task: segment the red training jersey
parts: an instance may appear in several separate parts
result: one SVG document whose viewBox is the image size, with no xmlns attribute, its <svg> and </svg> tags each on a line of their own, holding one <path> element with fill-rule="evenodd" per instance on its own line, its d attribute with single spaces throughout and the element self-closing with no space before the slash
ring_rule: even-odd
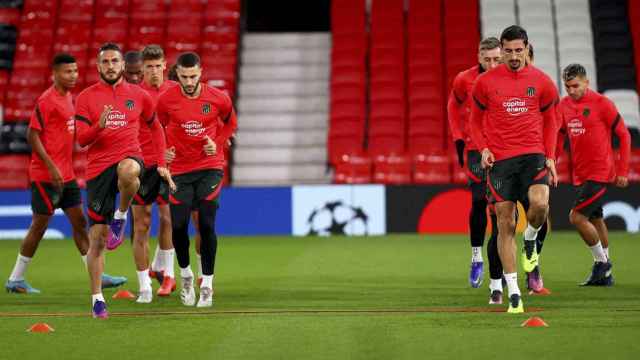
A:
<svg viewBox="0 0 640 360">
<path fill-rule="evenodd" d="M 36 105 L 30 119 L 29 127 L 39 132 L 39 136 L 45 150 L 60 172 L 64 182 L 75 179 L 73 167 L 74 123 L 74 109 L 71 94 L 62 95 L 51 85 L 37 100 Z M 51 182 L 50 174 L 45 163 L 36 152 L 32 150 L 29 172 L 31 181 Z"/>
<path fill-rule="evenodd" d="M 152 139 L 152 136 L 150 128 L 142 125 L 140 128 L 139 139 L 145 167 L 149 168 L 158 164 L 158 159 Z M 174 81 L 168 80 L 163 82 L 160 87 L 154 87 L 147 84 L 143 81 L 139 86 L 147 92 L 151 97 L 155 107 L 158 99 L 161 94 L 172 87 L 177 85 L 178 83 Z"/>
<path fill-rule="evenodd" d="M 630 135 L 622 118 L 611 100 L 593 90 L 587 89 L 584 95 L 577 101 L 568 96 L 563 97 L 558 108 L 558 119 L 560 126 L 559 140 L 564 140 L 564 135 L 568 135 L 569 139 L 573 169 L 573 184 L 580 185 L 588 180 L 606 183 L 613 181 L 616 175 L 627 177 L 629 169 L 630 147 Z M 611 140 L 613 131 L 618 135 L 620 142 L 620 160 L 616 169 Z"/>
<path fill-rule="evenodd" d="M 138 138 L 140 126 L 149 126 L 153 132 L 153 139 L 160 162 L 159 166 L 164 166 L 164 156 L 165 140 L 162 133 L 162 129 L 155 116 L 153 101 L 148 93 L 138 86 L 129 84 L 122 80 L 114 86 L 101 81 L 83 90 L 76 99 L 76 124 L 77 138 L 81 146 L 88 146 L 88 156 L 87 179 L 94 178 L 107 168 L 128 157 L 143 158 Z M 99 119 L 105 105 L 113 105 L 113 110 L 108 114 L 105 128 L 100 128 Z"/>
<path fill-rule="evenodd" d="M 503 63 L 493 70 L 479 75 L 473 87 L 472 94 L 475 105 L 472 110 L 471 121 L 471 137 L 479 150 L 487 148 L 494 154 L 496 161 L 527 154 L 543 154 L 550 158 L 554 158 L 557 128 L 554 110 L 558 100 L 558 93 L 555 85 L 547 75 L 536 67 L 529 65 L 516 72 L 511 70 Z"/>
<path fill-rule="evenodd" d="M 201 82 L 202 89 L 198 98 L 188 98 L 183 94 L 180 86 L 176 86 L 163 93 L 158 100 L 157 111 L 159 119 L 166 127 L 168 146 L 175 146 L 175 158 L 170 165 L 171 172 L 175 175 L 206 169 L 224 169 L 224 145 L 237 127 L 237 118 L 231 100 L 227 94 Z M 209 136 L 217 144 L 217 151 L 215 155 L 211 156 L 205 154 L 203 147 L 206 143 L 205 136 Z M 221 127 L 217 126 L 221 120 L 225 124 Z"/>
<path fill-rule="evenodd" d="M 447 109 L 448 109 L 448 119 L 450 128 L 454 141 L 463 140 L 467 150 L 477 150 L 470 136 L 470 127 L 469 120 L 471 111 L 472 99 L 471 93 L 473 85 L 476 79 L 484 70 L 479 64 L 473 67 L 459 73 L 455 78 L 452 85 L 452 89 L 449 97 Z"/>
</svg>

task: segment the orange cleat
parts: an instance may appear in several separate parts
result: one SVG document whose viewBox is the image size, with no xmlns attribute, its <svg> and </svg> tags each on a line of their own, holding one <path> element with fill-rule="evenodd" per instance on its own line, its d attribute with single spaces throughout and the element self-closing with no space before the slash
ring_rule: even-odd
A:
<svg viewBox="0 0 640 360">
<path fill-rule="evenodd" d="M 198 287 L 202 287 L 201 286 L 203 279 L 201 275 L 200 277 L 198 277 L 197 281 Z"/>
<path fill-rule="evenodd" d="M 170 296 L 171 293 L 176 290 L 176 282 L 174 278 L 167 276 L 165 276 L 162 283 L 161 287 L 158 289 L 157 294 L 159 296 Z"/>
<path fill-rule="evenodd" d="M 149 277 L 155 279 L 157 279 L 160 284 L 162 284 L 164 279 L 164 271 L 155 271 L 150 269 L 149 272 Z"/>
</svg>

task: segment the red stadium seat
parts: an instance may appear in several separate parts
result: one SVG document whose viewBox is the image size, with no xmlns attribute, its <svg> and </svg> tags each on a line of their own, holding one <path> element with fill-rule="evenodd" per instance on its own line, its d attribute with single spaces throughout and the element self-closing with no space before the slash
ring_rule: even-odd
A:
<svg viewBox="0 0 640 360">
<path fill-rule="evenodd" d="M 334 165 L 345 155 L 359 154 L 363 152 L 363 138 L 346 137 L 342 136 L 337 136 L 333 137 L 330 137 L 328 143 L 328 148 L 329 162 Z"/>
<path fill-rule="evenodd" d="M 20 10 L 17 8 L 0 8 L 0 23 L 8 25 L 18 26 L 20 23 Z"/>
<path fill-rule="evenodd" d="M 426 184 L 440 184 L 451 183 L 450 157 L 445 152 L 434 152 L 432 153 L 418 154 L 414 156 L 414 174 L 413 178 L 415 183 Z"/>
<path fill-rule="evenodd" d="M 4 174 L 0 178 L 0 189 L 24 189 L 28 188 L 29 184 L 28 169 L 30 161 L 30 155 L 0 155 L 0 173 Z"/>
<path fill-rule="evenodd" d="M 369 156 L 361 154 L 345 154 L 340 157 L 335 166 L 334 183 L 356 184 L 371 183 L 371 178 L 372 162 Z"/>
<path fill-rule="evenodd" d="M 390 184 L 406 184 L 411 183 L 412 163 L 410 156 L 405 154 L 390 154 L 386 155 L 379 155 L 374 160 L 374 164 L 373 181 L 377 183 Z"/>
</svg>

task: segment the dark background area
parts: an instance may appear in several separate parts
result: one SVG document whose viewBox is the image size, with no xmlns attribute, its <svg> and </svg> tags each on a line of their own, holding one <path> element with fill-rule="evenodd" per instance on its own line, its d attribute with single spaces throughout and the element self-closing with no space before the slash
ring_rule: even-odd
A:
<svg viewBox="0 0 640 360">
<path fill-rule="evenodd" d="M 246 30 L 252 32 L 306 32 L 329 31 L 330 27 L 330 0 L 247 0 L 244 4 L 244 11 L 246 15 Z"/>
</svg>

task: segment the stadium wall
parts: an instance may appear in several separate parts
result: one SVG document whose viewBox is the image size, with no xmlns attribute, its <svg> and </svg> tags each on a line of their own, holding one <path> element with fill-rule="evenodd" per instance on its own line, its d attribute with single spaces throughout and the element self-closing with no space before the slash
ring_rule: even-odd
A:
<svg viewBox="0 0 640 360">
<path fill-rule="evenodd" d="M 469 232 L 467 222 L 470 204 L 470 194 L 465 187 L 449 185 L 412 186 L 356 185 L 321 185 L 317 186 L 271 187 L 230 187 L 222 189 L 221 206 L 217 220 L 217 231 L 222 236 L 281 235 L 383 235 L 389 233 L 456 234 Z M 635 233 L 640 232 L 640 187 L 634 186 L 627 189 L 612 188 L 607 192 L 604 209 L 605 218 L 611 230 L 619 230 Z M 29 191 L 1 191 L 0 196 L 0 239 L 11 239 L 22 238 L 29 227 L 31 218 L 30 195 Z M 568 185 L 562 185 L 551 192 L 551 218 L 552 230 L 573 230 L 567 215 L 574 200 L 574 189 Z M 61 211 L 57 211 L 50 224 L 46 237 L 61 239 L 71 237 L 71 228 Z M 157 221 L 153 221 L 152 236 L 157 235 Z M 525 227 L 524 216 L 520 216 L 519 229 Z"/>
</svg>

